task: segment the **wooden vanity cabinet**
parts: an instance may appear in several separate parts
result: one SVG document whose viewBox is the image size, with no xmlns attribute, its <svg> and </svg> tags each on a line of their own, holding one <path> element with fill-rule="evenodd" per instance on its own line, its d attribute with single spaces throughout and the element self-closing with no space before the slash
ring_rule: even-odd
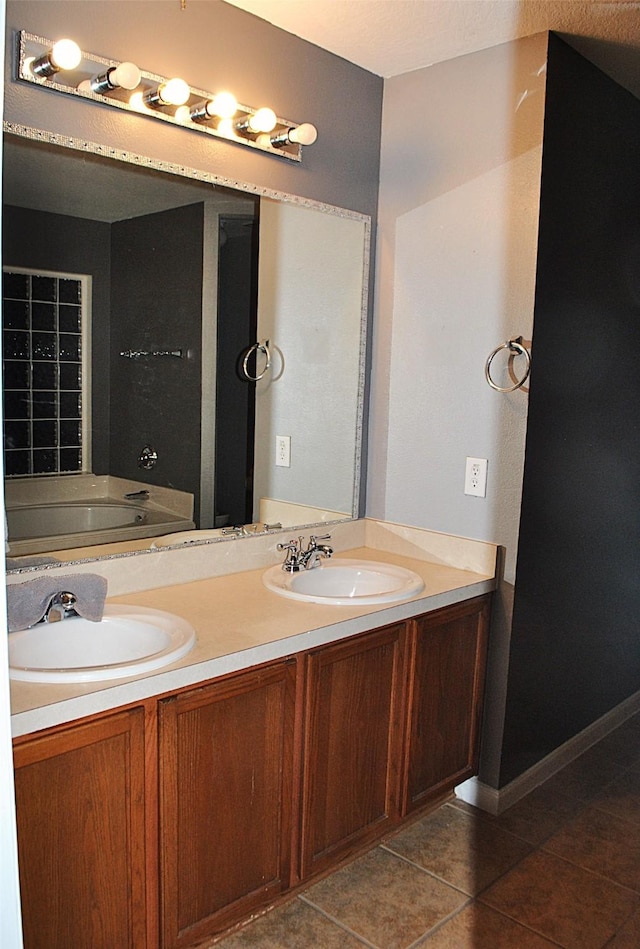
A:
<svg viewBox="0 0 640 949">
<path fill-rule="evenodd" d="M 146 945 L 147 907 L 145 895 L 145 785 L 144 708 L 133 708 L 80 724 L 62 727 L 49 733 L 15 742 L 14 753 L 19 867 L 25 949 L 143 949 Z"/>
<path fill-rule="evenodd" d="M 26 949 L 186 949 L 241 922 L 289 889 L 319 875 L 378 840 L 411 813 L 435 800 L 476 772 L 490 596 L 483 596 L 193 687 L 163 698 L 15 741 L 18 840 Z"/>
<path fill-rule="evenodd" d="M 320 872 L 382 834 L 399 819 L 399 762 L 403 703 L 403 679 L 406 626 L 402 623 L 310 651 L 306 656 L 306 696 L 304 718 L 304 752 L 302 802 L 301 870 L 302 879 Z"/>
<path fill-rule="evenodd" d="M 222 930 L 266 904 L 289 886 L 292 830 L 293 762 L 296 662 L 288 659 L 178 694 L 159 702 L 160 847 L 161 931 L 163 948 L 189 946 L 200 938 Z"/>
<path fill-rule="evenodd" d="M 490 596 L 482 596 L 409 620 L 410 634 L 407 710 L 407 737 L 402 812 L 403 816 L 436 799 L 478 772 L 479 741 L 485 673 L 490 601 Z"/>
</svg>

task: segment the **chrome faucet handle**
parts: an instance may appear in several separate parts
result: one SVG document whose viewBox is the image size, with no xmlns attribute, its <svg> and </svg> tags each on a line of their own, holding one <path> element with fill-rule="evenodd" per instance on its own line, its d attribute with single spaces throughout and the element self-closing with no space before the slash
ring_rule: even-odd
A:
<svg viewBox="0 0 640 949">
<path fill-rule="evenodd" d="M 277 549 L 281 551 L 286 550 L 293 551 L 297 551 L 299 548 L 299 540 L 292 539 L 286 543 L 279 542 L 277 545 Z"/>
<path fill-rule="evenodd" d="M 47 623 L 57 622 L 65 618 L 68 613 L 72 612 L 77 600 L 75 594 L 68 591 L 63 591 L 54 595 L 51 600 L 43 617 Z"/>
<path fill-rule="evenodd" d="M 276 548 L 280 551 L 287 550 L 287 555 L 282 565 L 282 569 L 289 572 L 295 572 L 300 570 L 300 563 L 302 555 L 302 543 L 303 537 L 296 539 L 292 539 L 286 543 L 278 543 Z"/>
<path fill-rule="evenodd" d="M 317 541 L 322 541 L 326 540 L 331 539 L 331 534 L 327 534 L 325 535 L 310 535 L 309 542 L 309 546 L 312 547 L 317 545 Z"/>
</svg>

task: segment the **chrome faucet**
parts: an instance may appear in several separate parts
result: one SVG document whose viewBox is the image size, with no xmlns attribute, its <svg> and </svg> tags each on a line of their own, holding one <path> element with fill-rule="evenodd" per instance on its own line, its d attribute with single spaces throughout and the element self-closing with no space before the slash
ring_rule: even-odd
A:
<svg viewBox="0 0 640 949">
<path fill-rule="evenodd" d="M 43 617 L 43 621 L 49 623 L 57 622 L 65 618 L 70 615 L 76 615 L 74 608 L 77 601 L 74 593 L 62 591 L 53 596 L 47 608 Z"/>
<path fill-rule="evenodd" d="M 277 550 L 287 550 L 287 555 L 282 565 L 282 569 L 287 572 L 297 572 L 304 569 L 311 569 L 319 564 L 322 558 L 328 558 L 332 556 L 334 550 L 329 546 L 317 542 L 330 539 L 330 535 L 311 535 L 306 549 L 302 549 L 304 539 L 301 535 L 297 540 L 293 539 L 285 544 L 277 544 Z"/>
</svg>

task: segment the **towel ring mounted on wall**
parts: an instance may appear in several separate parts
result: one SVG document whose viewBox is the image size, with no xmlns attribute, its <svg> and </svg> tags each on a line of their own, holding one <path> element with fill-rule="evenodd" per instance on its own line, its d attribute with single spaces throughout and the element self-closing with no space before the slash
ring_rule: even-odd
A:
<svg viewBox="0 0 640 949">
<path fill-rule="evenodd" d="M 263 341 L 254 343 L 247 351 L 242 362 L 242 372 L 247 381 L 254 382 L 261 380 L 269 369 L 271 364 L 271 356 L 269 346 L 269 339 Z M 251 376 L 248 370 L 248 361 L 254 351 L 263 353 L 266 360 L 262 373 Z"/>
<path fill-rule="evenodd" d="M 517 337 L 507 341 L 494 349 L 487 359 L 485 367 L 485 378 L 489 385 L 496 391 L 505 393 L 513 391 L 523 386 L 529 377 L 531 366 L 531 358 L 530 353 L 527 348 L 523 345 L 522 336 Z M 495 356 L 504 349 L 508 349 L 510 354 L 521 355 L 525 357 L 526 363 L 525 372 L 521 379 L 516 381 L 514 385 L 507 387 L 500 387 L 493 379 L 490 371 L 492 362 Z"/>
</svg>

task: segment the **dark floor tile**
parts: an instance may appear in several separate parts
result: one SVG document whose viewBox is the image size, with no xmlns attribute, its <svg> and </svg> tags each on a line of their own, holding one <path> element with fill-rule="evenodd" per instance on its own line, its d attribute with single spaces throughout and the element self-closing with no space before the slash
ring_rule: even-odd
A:
<svg viewBox="0 0 640 949">
<path fill-rule="evenodd" d="M 377 848 L 307 889 L 301 898 L 336 920 L 380 949 L 405 949 L 442 920 L 463 906 L 466 900 L 464 895 L 381 848 Z"/>
<path fill-rule="evenodd" d="M 585 869 L 590 870 L 640 893 L 640 833 L 636 823 L 611 815 L 595 807 L 587 807 L 583 811 L 543 845 L 543 849 Z"/>
<path fill-rule="evenodd" d="M 569 797 L 561 793 L 553 791 L 543 786 L 535 789 L 511 807 L 498 816 L 494 816 L 457 800 L 453 801 L 451 805 L 486 821 L 507 832 L 522 838 L 532 844 L 537 845 L 554 833 L 577 813 L 585 804 L 574 797 Z"/>
<path fill-rule="evenodd" d="M 315 910 L 299 900 L 294 901 L 276 909 L 251 922 L 247 926 L 218 943 L 224 949 L 310 949 L 310 947 L 322 947 L 322 949 L 363 949 L 363 943 Z"/>
<path fill-rule="evenodd" d="M 557 945 L 486 906 L 474 903 L 464 909 L 427 938 L 421 945 L 428 949 L 556 949 Z"/>
<path fill-rule="evenodd" d="M 640 946 L 640 909 L 631 916 L 616 934 L 606 945 L 606 949 L 638 949 Z"/>
<path fill-rule="evenodd" d="M 480 900 L 566 949 L 602 949 L 640 904 L 640 898 L 629 890 L 599 876 L 548 853 L 538 851 L 528 857 L 481 895 Z"/>
<path fill-rule="evenodd" d="M 640 824 L 640 771 L 631 770 L 626 772 L 606 786 L 591 802 L 593 806 L 615 816 L 635 822 Z"/>
<path fill-rule="evenodd" d="M 425 818 L 402 830 L 383 845 L 393 852 L 422 867 L 471 896 L 475 895 L 532 850 L 529 844 L 489 823 L 447 804 Z"/>
</svg>

